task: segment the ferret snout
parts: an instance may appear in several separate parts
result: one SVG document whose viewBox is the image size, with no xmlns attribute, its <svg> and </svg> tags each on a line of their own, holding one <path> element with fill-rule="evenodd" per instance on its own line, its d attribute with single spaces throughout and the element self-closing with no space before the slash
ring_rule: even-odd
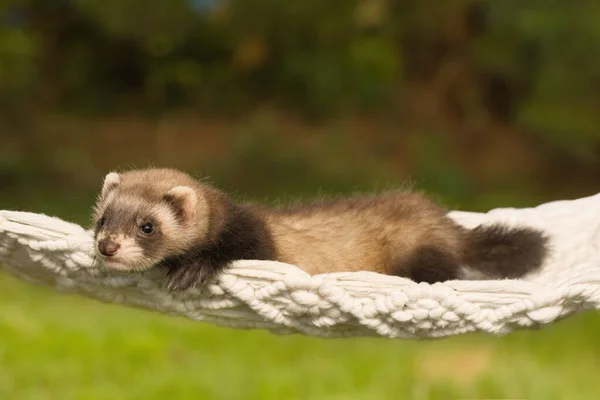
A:
<svg viewBox="0 0 600 400">
<path fill-rule="evenodd" d="M 102 240 L 98 242 L 98 249 L 101 254 L 108 257 L 115 255 L 120 247 L 120 244 L 114 242 L 109 240 Z"/>
</svg>

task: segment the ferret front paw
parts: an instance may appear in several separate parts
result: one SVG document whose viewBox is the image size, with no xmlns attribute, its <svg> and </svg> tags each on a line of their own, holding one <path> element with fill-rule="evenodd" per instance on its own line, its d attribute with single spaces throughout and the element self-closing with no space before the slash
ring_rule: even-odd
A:
<svg viewBox="0 0 600 400">
<path fill-rule="evenodd" d="M 181 267 L 169 271 L 167 288 L 171 291 L 183 291 L 192 288 L 196 288 L 204 284 L 209 277 L 209 275 L 205 269 L 192 266 L 179 266 Z"/>
</svg>

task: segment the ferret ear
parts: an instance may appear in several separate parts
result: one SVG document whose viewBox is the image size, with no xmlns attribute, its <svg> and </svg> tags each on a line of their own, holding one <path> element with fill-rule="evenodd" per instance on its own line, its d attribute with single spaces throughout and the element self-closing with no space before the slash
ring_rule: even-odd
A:
<svg viewBox="0 0 600 400">
<path fill-rule="evenodd" d="M 196 215 L 197 196 L 195 190 L 187 186 L 176 186 L 167 192 L 163 197 L 166 202 L 172 207 L 178 217 L 187 220 L 195 217 Z"/>
<path fill-rule="evenodd" d="M 120 185 L 120 176 L 118 173 L 114 172 L 110 172 L 105 176 L 103 185 L 101 193 L 101 197 L 104 198 L 113 190 Z"/>
</svg>

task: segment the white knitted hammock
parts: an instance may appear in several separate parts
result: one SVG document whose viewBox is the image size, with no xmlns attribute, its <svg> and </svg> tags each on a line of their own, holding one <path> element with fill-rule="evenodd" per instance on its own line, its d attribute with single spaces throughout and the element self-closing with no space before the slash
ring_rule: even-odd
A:
<svg viewBox="0 0 600 400">
<path fill-rule="evenodd" d="M 483 213 L 453 211 L 449 215 L 464 226 L 473 227 L 482 223 L 501 222 L 513 225 L 526 225 L 543 229 L 550 237 L 552 254 L 540 271 L 518 280 L 454 281 L 432 284 L 416 283 L 407 279 L 368 272 L 336 273 L 311 276 L 294 266 L 276 262 L 246 260 L 238 261 L 217 279 L 202 288 L 172 294 L 166 289 L 164 271 L 155 270 L 144 273 L 120 273 L 93 266 L 93 243 L 90 231 L 78 225 L 41 214 L 0 210 L 0 268 L 21 279 L 50 286 L 61 292 L 75 293 L 102 301 L 146 309 L 239 329 L 265 329 L 278 334 L 298 333 L 320 337 L 376 336 L 391 338 L 436 338 L 476 331 L 502 335 L 518 329 L 543 326 L 580 311 L 600 308 L 600 194 L 586 198 L 551 202 L 532 208 L 502 208 Z"/>
</svg>

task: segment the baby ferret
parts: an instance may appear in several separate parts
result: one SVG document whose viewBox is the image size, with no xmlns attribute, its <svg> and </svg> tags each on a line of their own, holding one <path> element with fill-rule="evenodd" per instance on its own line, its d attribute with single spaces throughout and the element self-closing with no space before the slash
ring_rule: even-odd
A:
<svg viewBox="0 0 600 400">
<path fill-rule="evenodd" d="M 95 208 L 94 238 L 96 257 L 108 268 L 127 271 L 141 271 L 156 267 L 166 268 L 169 290 L 181 290 L 196 287 L 226 269 L 232 261 L 244 259 L 273 260 L 295 265 L 310 274 L 365 270 L 385 274 L 406 277 L 418 282 L 435 282 L 458 279 L 489 279 L 518 278 L 541 267 L 547 252 L 547 238 L 542 232 L 528 227 L 510 227 L 499 224 L 481 225 L 473 229 L 465 229 L 447 216 L 447 212 L 423 195 L 409 190 L 334 199 L 322 199 L 306 203 L 268 208 L 254 204 L 234 202 L 223 192 L 180 171 L 162 167 L 107 174 Z"/>
</svg>

